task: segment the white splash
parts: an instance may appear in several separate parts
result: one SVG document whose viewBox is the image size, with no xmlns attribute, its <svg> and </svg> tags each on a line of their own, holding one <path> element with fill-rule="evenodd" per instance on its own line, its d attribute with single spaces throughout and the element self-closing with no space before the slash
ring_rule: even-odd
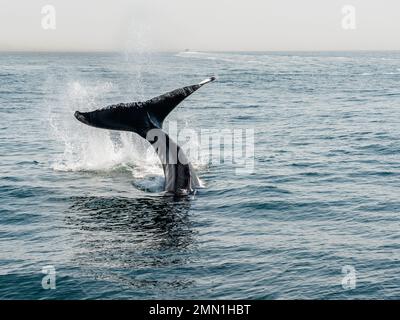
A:
<svg viewBox="0 0 400 320">
<path fill-rule="evenodd" d="M 141 138 L 132 133 L 124 132 L 112 132 L 108 130 L 101 130 L 87 126 L 77 121 L 73 115 L 76 110 L 83 111 L 93 110 L 103 106 L 99 100 L 111 90 L 113 86 L 109 83 L 93 86 L 85 86 L 77 82 L 69 83 L 56 108 L 51 106 L 49 117 L 52 135 L 64 148 L 63 152 L 52 162 L 52 169 L 59 171 L 110 171 L 123 169 L 131 172 L 134 179 L 144 179 L 148 178 L 152 181 L 158 176 L 157 183 L 162 185 L 162 169 L 157 156 L 148 143 Z"/>
</svg>

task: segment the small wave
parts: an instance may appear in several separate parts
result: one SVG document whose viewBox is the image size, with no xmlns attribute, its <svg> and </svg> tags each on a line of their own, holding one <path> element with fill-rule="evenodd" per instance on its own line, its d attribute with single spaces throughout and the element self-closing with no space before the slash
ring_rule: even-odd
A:
<svg viewBox="0 0 400 320">
<path fill-rule="evenodd" d="M 375 73 L 367 72 L 359 74 L 361 76 L 371 76 L 388 75 L 400 75 L 400 70 L 399 68 L 397 72 L 391 72 Z"/>
<path fill-rule="evenodd" d="M 202 59 L 227 62 L 241 62 L 236 59 L 232 58 L 231 55 L 225 54 L 201 52 L 191 51 L 186 51 L 176 54 L 177 57 L 186 58 L 198 59 Z"/>
<path fill-rule="evenodd" d="M 183 51 L 178 53 L 178 55 L 194 55 L 203 54 L 205 53 L 197 51 L 193 51 L 187 50 L 189 51 Z"/>
</svg>

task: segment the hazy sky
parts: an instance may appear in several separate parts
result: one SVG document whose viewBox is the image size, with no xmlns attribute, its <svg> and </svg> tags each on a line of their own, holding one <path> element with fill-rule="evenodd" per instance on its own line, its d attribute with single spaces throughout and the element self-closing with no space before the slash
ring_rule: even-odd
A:
<svg viewBox="0 0 400 320">
<path fill-rule="evenodd" d="M 0 50 L 54 50 L 58 51 L 157 50 L 170 50 L 179 51 L 188 48 L 192 50 L 260 50 L 264 51 L 273 50 L 400 50 L 400 0 L 208 0 L 16 0 L 0 0 Z M 50 4 L 56 8 L 56 30 L 46 30 L 42 29 L 42 6 Z M 355 7 L 356 29 L 343 29 L 342 24 L 343 15 L 342 8 L 347 4 Z"/>
</svg>

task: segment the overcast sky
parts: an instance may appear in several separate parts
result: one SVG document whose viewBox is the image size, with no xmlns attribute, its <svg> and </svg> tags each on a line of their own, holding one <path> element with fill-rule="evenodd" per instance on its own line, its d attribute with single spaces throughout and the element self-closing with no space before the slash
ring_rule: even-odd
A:
<svg viewBox="0 0 400 320">
<path fill-rule="evenodd" d="M 15 0 L 0 0 L 0 50 L 59 51 L 118 51 L 130 49 L 136 50 L 179 51 L 186 49 L 205 51 L 223 51 L 315 50 L 400 50 L 400 0 L 207 0 Z M 53 5 L 56 10 L 56 30 L 46 30 L 42 29 L 42 7 L 48 4 Z M 342 24 L 343 15 L 342 10 L 344 5 L 352 5 L 356 10 L 356 29 L 343 29 Z"/>
</svg>

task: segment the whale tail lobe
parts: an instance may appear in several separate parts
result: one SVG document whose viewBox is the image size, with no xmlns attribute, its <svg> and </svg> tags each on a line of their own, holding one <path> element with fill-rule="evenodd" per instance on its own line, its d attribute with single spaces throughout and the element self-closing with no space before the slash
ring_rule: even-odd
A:
<svg viewBox="0 0 400 320">
<path fill-rule="evenodd" d="M 215 77 L 210 77 L 197 84 L 180 88 L 143 102 L 120 103 L 89 112 L 82 112 L 76 111 L 75 116 L 77 120 L 90 126 L 106 129 L 113 130 L 130 131 L 135 132 L 144 137 L 148 130 L 156 128 L 160 129 L 165 119 L 171 111 L 185 99 L 204 85 L 215 80 Z"/>
</svg>

